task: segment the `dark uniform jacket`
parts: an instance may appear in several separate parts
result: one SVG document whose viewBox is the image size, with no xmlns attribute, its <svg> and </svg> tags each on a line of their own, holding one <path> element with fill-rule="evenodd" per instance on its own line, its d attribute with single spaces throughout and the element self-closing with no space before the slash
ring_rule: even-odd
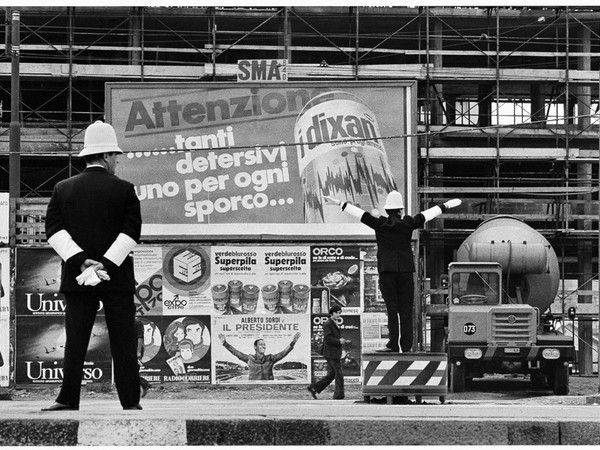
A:
<svg viewBox="0 0 600 450">
<path fill-rule="evenodd" d="M 402 219 L 399 215 L 394 215 L 390 217 L 375 217 L 366 211 L 361 218 L 361 222 L 373 229 L 374 229 L 377 243 L 377 259 L 379 272 L 406 272 L 411 273 L 415 271 L 414 258 L 411 246 L 412 234 L 415 229 L 422 228 L 425 222 L 425 217 L 420 213 L 415 216 L 404 216 Z"/>
<path fill-rule="evenodd" d="M 342 355 L 342 345 L 340 341 L 341 337 L 341 330 L 331 317 L 323 325 L 324 340 L 322 354 L 324 358 L 331 359 L 340 359 Z"/>
<path fill-rule="evenodd" d="M 88 167 L 82 173 L 60 182 L 55 187 L 47 209 L 46 222 L 46 232 L 47 238 L 62 230 L 66 230 L 83 251 L 69 258 L 63 265 L 60 292 L 85 292 L 91 289 L 96 289 L 102 292 L 121 292 L 134 293 L 135 283 L 132 257 L 128 256 L 119 267 L 103 257 L 120 233 L 124 233 L 135 241 L 139 242 L 142 221 L 139 202 L 132 184 L 113 175 L 101 167 Z M 87 257 L 103 263 L 110 277 L 110 281 L 103 281 L 96 286 L 80 286 L 75 279 L 81 273 L 80 266 Z"/>
</svg>

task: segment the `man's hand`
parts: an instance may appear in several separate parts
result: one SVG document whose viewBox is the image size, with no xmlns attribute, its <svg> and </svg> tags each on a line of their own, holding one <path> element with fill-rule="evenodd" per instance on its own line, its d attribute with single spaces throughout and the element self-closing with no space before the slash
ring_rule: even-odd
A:
<svg viewBox="0 0 600 450">
<path fill-rule="evenodd" d="M 104 266 L 99 262 L 95 260 L 87 258 L 80 267 L 81 272 L 86 271 L 84 270 L 91 266 L 100 265 L 99 269 L 104 269 Z M 94 268 L 95 272 L 97 269 L 98 268 Z"/>
<path fill-rule="evenodd" d="M 220 334 L 219 332 L 218 337 L 220 340 L 222 344 L 224 344 L 226 340 L 225 335 L 221 333 Z"/>
<path fill-rule="evenodd" d="M 299 333 L 298 331 L 294 336 L 292 342 L 295 343 L 297 342 L 301 335 L 300 331 Z"/>
<path fill-rule="evenodd" d="M 449 209 L 460 205 L 463 202 L 459 199 L 453 199 L 446 201 L 444 204 L 445 207 Z"/>
</svg>

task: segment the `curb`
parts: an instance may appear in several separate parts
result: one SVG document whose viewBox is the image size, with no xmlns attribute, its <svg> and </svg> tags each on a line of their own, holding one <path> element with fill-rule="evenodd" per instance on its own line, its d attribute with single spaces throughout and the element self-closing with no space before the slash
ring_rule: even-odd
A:
<svg viewBox="0 0 600 450">
<path fill-rule="evenodd" d="M 600 441 L 600 422 L 581 422 L 533 420 L 529 421 L 467 420 L 388 419 L 384 420 L 354 419 L 324 420 L 302 419 L 265 419 L 220 420 L 214 419 L 199 420 L 129 419 L 105 420 L 47 420 L 43 419 L 21 420 L 0 420 L 0 446 L 123 446 L 142 445 L 146 446 L 273 445 L 422 445 L 597 445 Z"/>
</svg>

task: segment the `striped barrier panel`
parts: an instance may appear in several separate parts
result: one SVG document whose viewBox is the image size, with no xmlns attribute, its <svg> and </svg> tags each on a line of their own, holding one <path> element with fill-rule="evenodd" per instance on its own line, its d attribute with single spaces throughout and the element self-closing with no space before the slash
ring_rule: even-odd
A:
<svg viewBox="0 0 600 450">
<path fill-rule="evenodd" d="M 368 402 L 372 395 L 389 396 L 405 396 L 409 394 L 416 396 L 418 403 L 421 396 L 432 395 L 439 396 L 442 403 L 448 390 L 447 383 L 447 355 L 443 353 L 423 353 L 366 353 L 362 355 L 363 371 L 363 394 Z"/>
</svg>

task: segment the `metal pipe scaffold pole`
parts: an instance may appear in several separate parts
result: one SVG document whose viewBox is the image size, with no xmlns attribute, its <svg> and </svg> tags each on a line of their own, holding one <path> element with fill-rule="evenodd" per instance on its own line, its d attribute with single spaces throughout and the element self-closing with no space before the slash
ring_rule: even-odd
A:
<svg viewBox="0 0 600 450">
<path fill-rule="evenodd" d="M 12 10 L 11 15 L 11 44 L 10 48 L 11 62 L 11 116 L 9 129 L 10 133 L 9 140 L 9 148 L 10 152 L 9 159 L 9 192 L 10 198 L 14 200 L 20 196 L 20 123 L 19 118 L 20 104 L 19 65 L 20 43 L 20 11 L 16 10 Z"/>
</svg>

